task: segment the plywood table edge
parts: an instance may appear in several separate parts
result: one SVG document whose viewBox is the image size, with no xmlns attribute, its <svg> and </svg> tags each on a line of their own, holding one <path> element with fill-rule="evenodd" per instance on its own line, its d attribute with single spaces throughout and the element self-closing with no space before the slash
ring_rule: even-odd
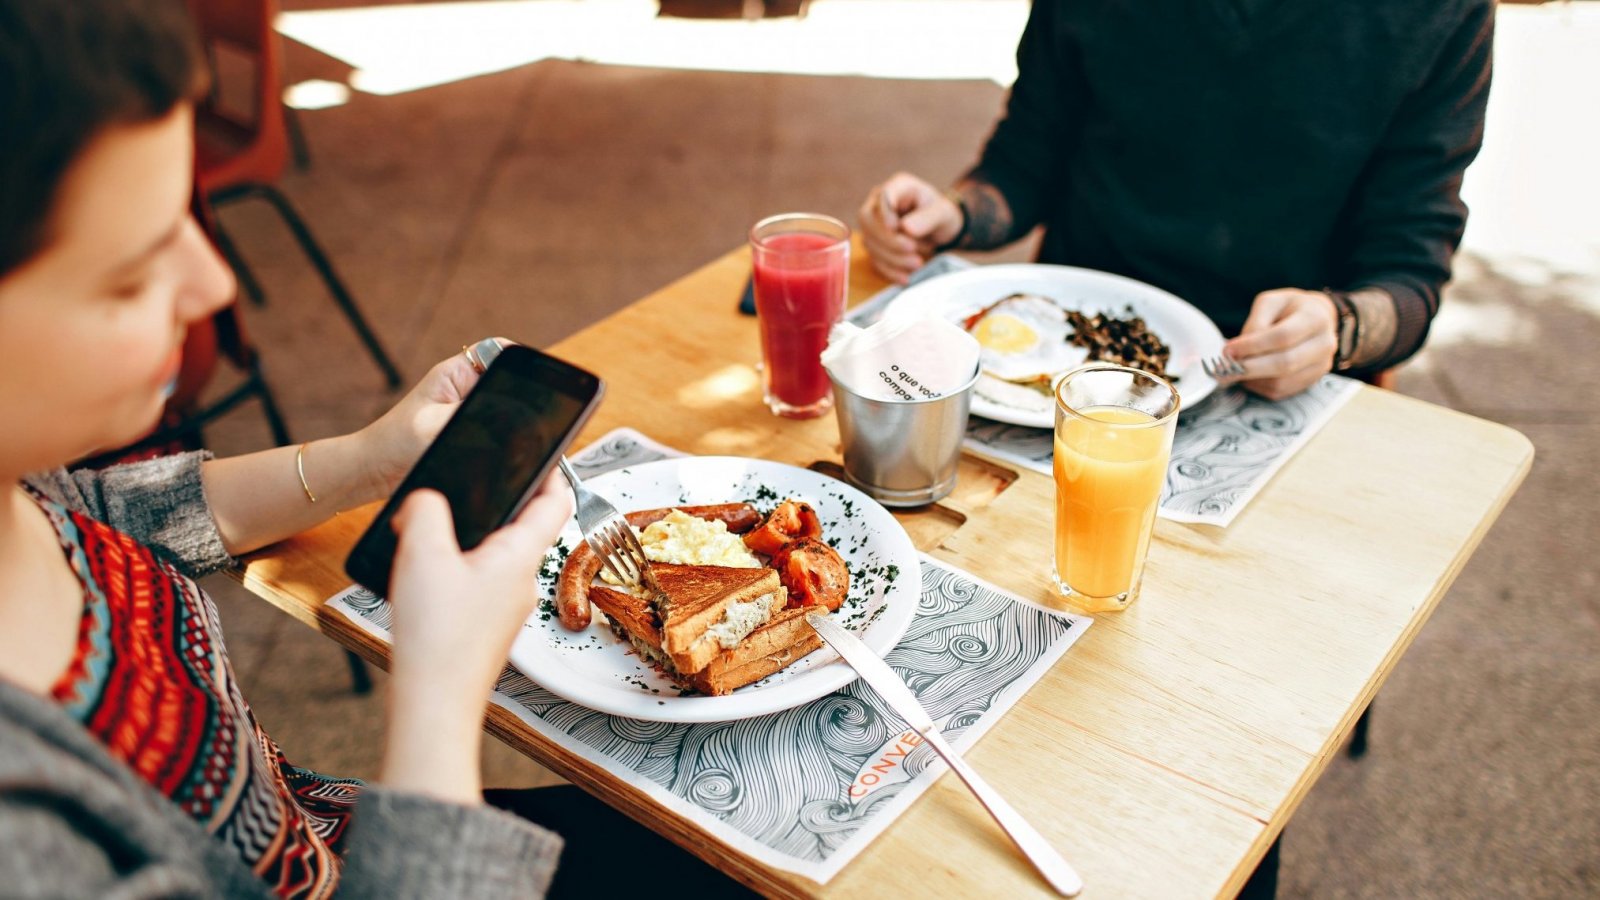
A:
<svg viewBox="0 0 1600 900">
<path fill-rule="evenodd" d="M 536 731 L 528 728 L 514 712 L 490 703 L 484 717 L 484 729 L 507 746 L 537 762 L 720 870 L 728 872 L 741 882 L 768 895 L 801 898 L 815 895 L 823 886 L 802 877 L 767 867 L 720 843 L 676 813 L 659 805 L 647 793 L 628 785 L 607 783 L 611 775 L 604 767 L 574 753 Z M 250 577 L 247 567 L 235 567 L 224 571 L 230 577 L 277 608 L 387 672 L 390 665 L 391 645 L 360 628 L 324 602 L 313 607 L 257 578 Z"/>
<path fill-rule="evenodd" d="M 1530 471 L 1535 448 L 1525 435 L 1508 426 L 1449 410 L 1495 428 L 1514 445 L 1521 444 L 1518 465 L 1502 485 L 1486 516 L 1481 520 L 1468 542 L 1462 545 L 1428 597 L 1408 624 L 1400 639 L 1395 643 L 1341 719 L 1340 725 L 1330 735 L 1280 806 L 1263 825 L 1261 833 L 1217 897 L 1232 897 L 1238 893 L 1343 745 L 1346 737 L 1419 633 Z M 1399 395 L 1392 395 L 1416 402 L 1426 402 Z"/>
<path fill-rule="evenodd" d="M 658 803 L 641 789 L 619 782 L 605 766 L 584 758 L 525 726 L 515 712 L 491 703 L 485 717 L 485 727 L 488 732 L 518 752 L 529 756 L 586 792 L 617 809 L 635 821 L 745 885 L 770 896 L 803 898 L 817 895 L 823 886 L 802 877 L 765 866 L 708 834 L 697 825 Z"/>
</svg>

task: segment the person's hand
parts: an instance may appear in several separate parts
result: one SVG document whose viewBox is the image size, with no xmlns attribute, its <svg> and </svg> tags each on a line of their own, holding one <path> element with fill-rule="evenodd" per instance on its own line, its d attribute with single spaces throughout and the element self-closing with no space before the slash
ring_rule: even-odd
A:
<svg viewBox="0 0 1600 900">
<path fill-rule="evenodd" d="M 929 183 L 902 171 L 871 190 L 857 213 L 857 224 L 873 267 L 881 276 L 898 283 L 905 283 L 911 273 L 925 264 L 936 248 L 955 238 L 962 226 L 962 214 L 960 208 Z"/>
<path fill-rule="evenodd" d="M 545 554 L 573 512 L 572 496 L 564 478 L 548 477 L 515 520 L 489 535 L 478 547 L 464 553 L 457 545 L 450 505 L 440 493 L 421 489 L 408 496 L 393 521 L 399 537 L 391 578 L 390 599 L 394 608 L 395 671 L 415 666 L 427 669 L 432 677 L 447 677 L 488 688 L 501 668 L 516 632 L 531 613 L 537 600 L 537 575 Z"/>
<path fill-rule="evenodd" d="M 389 699 L 389 729 L 381 780 L 392 787 L 424 792 L 456 802 L 473 803 L 481 800 L 478 756 L 484 707 L 515 637 L 537 602 L 537 575 L 545 554 L 572 513 L 573 502 L 564 478 L 548 477 L 518 517 L 464 554 L 457 545 L 450 507 L 441 493 L 420 489 L 406 499 L 394 521 L 399 537 L 391 578 L 394 646 Z"/>
<path fill-rule="evenodd" d="M 434 366 L 407 395 L 382 416 L 356 434 L 365 459 L 369 461 L 369 499 L 386 498 L 415 463 L 481 376 L 462 353 L 457 353 Z M 502 346 L 513 342 L 499 337 Z"/>
<path fill-rule="evenodd" d="M 1238 381 L 1244 387 L 1269 399 L 1282 399 L 1306 389 L 1332 370 L 1337 344 L 1338 313 L 1332 299 L 1326 293 L 1288 288 L 1264 291 L 1257 296 L 1240 335 L 1225 343 L 1224 354 L 1244 365 L 1247 373 Z"/>
</svg>

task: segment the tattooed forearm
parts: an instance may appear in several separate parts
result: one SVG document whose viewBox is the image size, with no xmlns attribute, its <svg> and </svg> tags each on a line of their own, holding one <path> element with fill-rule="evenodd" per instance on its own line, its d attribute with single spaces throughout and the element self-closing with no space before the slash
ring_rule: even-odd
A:
<svg viewBox="0 0 1600 900">
<path fill-rule="evenodd" d="M 966 230 L 956 245 L 962 249 L 986 250 L 1000 247 L 1011 239 L 1013 216 L 1009 204 L 997 188 L 988 183 L 969 179 L 961 183 L 956 189 L 965 205 L 967 216 Z"/>
<path fill-rule="evenodd" d="M 1384 290 L 1370 287 L 1354 291 L 1347 295 L 1354 308 L 1359 326 L 1358 340 L 1351 359 L 1352 368 L 1369 368 L 1381 363 L 1392 351 L 1397 329 L 1398 317 L 1394 299 Z"/>
</svg>

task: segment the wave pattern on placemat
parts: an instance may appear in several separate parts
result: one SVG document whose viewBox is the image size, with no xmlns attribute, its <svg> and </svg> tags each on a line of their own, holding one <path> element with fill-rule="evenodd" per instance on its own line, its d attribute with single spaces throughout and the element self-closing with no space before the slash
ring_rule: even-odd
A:
<svg viewBox="0 0 1600 900">
<path fill-rule="evenodd" d="M 1236 387 L 1220 389 L 1194 410 L 1184 413 L 1175 436 L 1167 482 L 1161 503 L 1163 511 L 1202 516 L 1221 516 L 1250 498 L 1260 486 L 1265 473 L 1274 469 L 1308 430 L 1314 430 L 1324 420 L 1330 407 L 1342 402 L 1353 388 L 1350 379 L 1329 375 L 1298 395 L 1272 402 Z"/>
<path fill-rule="evenodd" d="M 1269 401 L 1235 386 L 1222 388 L 1180 416 L 1160 507 L 1163 515 L 1185 521 L 1196 520 L 1225 524 L 1237 507 L 1249 502 L 1275 469 L 1348 398 L 1357 385 L 1342 376 L 1328 375 L 1304 392 L 1286 400 Z M 1052 473 L 1053 431 L 1006 424 L 972 416 L 966 434 L 968 446 L 1046 474 Z"/>
<path fill-rule="evenodd" d="M 561 731 L 773 849 L 802 859 L 823 860 L 909 782 L 886 785 L 858 804 L 850 802 L 848 788 L 864 765 L 907 727 L 862 681 L 782 713 L 734 722 L 686 725 L 621 719 L 565 702 L 510 668 L 502 675 L 498 690 Z M 997 698 L 1074 626 L 1072 621 L 1011 599 L 950 570 L 923 564 L 923 604 L 901 642 L 886 658 L 952 740 L 989 710 Z M 913 779 L 935 759 L 920 745 L 904 762 Z"/>
<path fill-rule="evenodd" d="M 359 614 L 381 628 L 388 630 L 392 630 L 392 609 L 386 601 L 370 590 L 362 587 L 356 587 L 343 596 L 342 600 Z"/>
<path fill-rule="evenodd" d="M 589 446 L 569 460 L 582 478 L 586 479 L 625 465 L 633 465 L 665 458 L 669 454 L 647 446 L 637 439 L 633 433 L 623 431 L 613 434 Z"/>
</svg>

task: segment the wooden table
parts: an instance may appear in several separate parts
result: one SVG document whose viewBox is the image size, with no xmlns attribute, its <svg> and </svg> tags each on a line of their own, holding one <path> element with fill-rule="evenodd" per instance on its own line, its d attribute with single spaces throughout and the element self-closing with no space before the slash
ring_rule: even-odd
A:
<svg viewBox="0 0 1600 900">
<path fill-rule="evenodd" d="M 1159 522 L 1141 599 L 1125 613 L 1105 616 L 976 746 L 968 757 L 1072 862 L 1086 881 L 1085 898 L 1232 895 L 1280 832 L 1523 478 L 1534 455 L 1529 441 L 1511 429 L 1393 393 L 1365 387 L 1306 445 L 1227 531 Z M 608 381 L 608 399 L 578 444 L 625 424 L 689 453 L 757 456 L 805 466 L 839 459 L 834 418 L 797 422 L 773 418 L 760 404 L 756 323 L 733 312 L 749 265 L 746 251 L 735 251 L 556 345 L 551 351 L 597 372 Z M 937 896 L 1005 897 L 1046 894 L 1048 890 L 956 779 L 946 776 L 827 886 L 768 869 L 711 841 L 631 788 L 528 730 L 506 711 L 491 707 L 487 727 L 501 739 L 765 893 L 792 896 L 888 896 L 933 890 Z M 919 548 L 1024 596 L 1047 602 L 1053 487 L 1048 477 L 968 456 L 955 494 L 942 503 L 900 516 Z M 252 557 L 241 573 L 246 587 L 381 666 L 388 649 L 321 604 L 348 584 L 341 562 L 369 516 L 349 514 Z M 858 254 L 851 278 L 853 302 L 883 287 Z"/>
</svg>

